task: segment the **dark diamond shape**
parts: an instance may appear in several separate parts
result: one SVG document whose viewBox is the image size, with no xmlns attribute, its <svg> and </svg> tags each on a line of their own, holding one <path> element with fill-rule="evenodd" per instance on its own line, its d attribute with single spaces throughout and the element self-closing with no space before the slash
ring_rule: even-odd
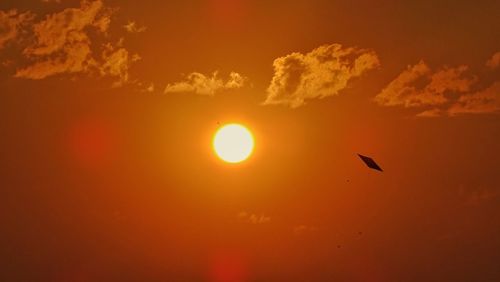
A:
<svg viewBox="0 0 500 282">
<path fill-rule="evenodd" d="M 358 155 L 369 168 L 377 170 L 382 172 L 383 171 L 380 167 L 372 158 L 358 154 Z"/>
</svg>

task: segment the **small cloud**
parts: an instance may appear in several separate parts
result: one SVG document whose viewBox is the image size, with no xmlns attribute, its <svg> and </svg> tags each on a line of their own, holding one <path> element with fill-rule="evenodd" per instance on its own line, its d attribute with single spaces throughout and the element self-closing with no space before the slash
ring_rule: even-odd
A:
<svg viewBox="0 0 500 282">
<path fill-rule="evenodd" d="M 151 93 L 155 91 L 155 86 L 152 82 L 145 90 L 147 92 Z"/>
<path fill-rule="evenodd" d="M 127 32 L 128 31 L 130 33 L 138 33 L 145 32 L 147 28 L 144 26 L 138 26 L 138 24 L 137 23 L 133 21 L 129 21 L 126 25 L 123 26 Z"/>
<path fill-rule="evenodd" d="M 410 66 L 400 74 L 374 98 L 375 102 L 383 106 L 394 106 L 413 107 L 432 106 L 443 105 L 449 101 L 446 94 L 451 93 L 459 94 L 468 92 L 477 81 L 477 77 L 470 77 L 464 76 L 469 67 L 463 65 L 456 67 L 444 67 L 434 72 L 422 61 L 415 65 Z"/>
<path fill-rule="evenodd" d="M 313 226 L 303 225 L 297 225 L 299 226 L 295 226 L 293 229 L 294 234 L 298 235 L 302 235 L 310 232 L 314 232 L 317 231 L 317 227 Z"/>
<path fill-rule="evenodd" d="M 490 68 L 491 69 L 495 69 L 499 67 L 500 65 L 500 51 L 498 52 L 497 52 L 486 62 L 486 66 Z"/>
<path fill-rule="evenodd" d="M 338 95 L 340 91 L 346 88 L 351 80 L 380 65 L 379 60 L 375 52 L 370 50 L 355 48 L 346 48 L 339 44 L 333 44 L 331 45 L 324 45 L 317 48 L 306 54 L 296 52 L 276 59 L 273 64 L 274 68 L 274 75 L 270 84 L 267 90 L 267 97 L 263 104 L 266 105 L 274 105 L 279 104 L 295 108 L 305 105 L 307 100 L 318 99 Z"/>
<path fill-rule="evenodd" d="M 210 96 L 214 96 L 216 92 L 224 90 L 233 89 L 238 89 L 243 87 L 246 79 L 238 73 L 234 72 L 230 72 L 229 78 L 225 79 L 219 78 L 217 72 L 214 72 L 211 77 L 197 72 L 194 72 L 188 75 L 187 75 L 184 81 L 178 82 L 172 84 L 168 84 L 165 89 L 163 93 L 172 93 L 191 92 L 200 95 Z"/>
<path fill-rule="evenodd" d="M 156 88 L 155 84 L 151 82 L 149 83 L 141 81 L 136 80 L 134 81 L 130 81 L 131 85 L 135 86 L 135 89 L 140 92 L 145 93 L 151 93 L 155 92 Z"/>
<path fill-rule="evenodd" d="M 238 213 L 238 218 L 242 219 L 248 217 L 248 213 L 245 211 L 241 211 L 243 212 Z"/>
<path fill-rule="evenodd" d="M 242 220 L 241 221 L 250 223 L 255 224 L 262 224 L 269 223 L 271 220 L 271 218 L 262 214 L 259 215 L 245 212 L 246 211 L 243 211 L 238 214 L 238 219 Z"/>
<path fill-rule="evenodd" d="M 10 59 L 8 59 L 3 61 L 2 61 L 1 65 L 4 67 L 9 67 L 13 65 L 14 63 L 14 61 Z"/>
<path fill-rule="evenodd" d="M 424 111 L 416 115 L 418 117 L 425 117 L 429 118 L 442 116 L 443 115 L 443 111 L 437 108 L 435 108 L 433 109 Z"/>
<path fill-rule="evenodd" d="M 500 190 L 496 189 L 478 188 L 467 188 L 463 184 L 459 189 L 459 196 L 462 198 L 466 205 L 473 206 L 477 206 L 484 203 L 500 198 Z"/>
<path fill-rule="evenodd" d="M 15 41 L 20 34 L 22 28 L 28 24 L 31 23 L 34 18 L 34 14 L 30 12 L 19 13 L 17 10 L 13 10 L 5 11 L 0 10 L 0 49 L 2 49 L 11 41 Z"/>
</svg>

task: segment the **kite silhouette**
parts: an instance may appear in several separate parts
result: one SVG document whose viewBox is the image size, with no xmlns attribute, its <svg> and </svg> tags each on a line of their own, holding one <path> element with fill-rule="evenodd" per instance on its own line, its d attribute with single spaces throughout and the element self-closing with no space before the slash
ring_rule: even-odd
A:
<svg viewBox="0 0 500 282">
<path fill-rule="evenodd" d="M 358 154 L 358 155 L 361 159 L 369 168 L 383 172 L 382 168 L 375 162 L 372 158 Z"/>
</svg>

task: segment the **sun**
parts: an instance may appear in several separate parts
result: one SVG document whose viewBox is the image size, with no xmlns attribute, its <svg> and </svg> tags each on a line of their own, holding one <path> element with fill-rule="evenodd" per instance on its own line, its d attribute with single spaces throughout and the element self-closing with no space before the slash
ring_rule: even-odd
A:
<svg viewBox="0 0 500 282">
<path fill-rule="evenodd" d="M 221 127 L 215 134 L 213 140 L 213 148 L 217 156 L 222 160 L 228 163 L 239 163 L 244 161 L 250 157 L 254 149 L 254 138 L 249 129 L 240 124 L 234 123 L 230 124 L 227 124 Z"/>
</svg>

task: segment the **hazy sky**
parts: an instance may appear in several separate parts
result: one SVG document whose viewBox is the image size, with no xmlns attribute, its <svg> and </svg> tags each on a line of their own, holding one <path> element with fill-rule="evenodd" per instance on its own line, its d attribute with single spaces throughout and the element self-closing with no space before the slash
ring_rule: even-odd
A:
<svg viewBox="0 0 500 282">
<path fill-rule="evenodd" d="M 215 0 L 149 1 L 74 0 L 1 0 L 0 13 L 0 282 L 181 281 L 235 282 L 256 281 L 500 281 L 500 1 L 461 1 Z M 213 135 L 222 123 L 241 122 L 254 133 L 256 148 L 249 160 L 237 165 L 225 164 L 214 155 L 211 145 Z M 372 156 L 385 171 L 381 173 L 367 168 L 356 154 Z"/>
</svg>

